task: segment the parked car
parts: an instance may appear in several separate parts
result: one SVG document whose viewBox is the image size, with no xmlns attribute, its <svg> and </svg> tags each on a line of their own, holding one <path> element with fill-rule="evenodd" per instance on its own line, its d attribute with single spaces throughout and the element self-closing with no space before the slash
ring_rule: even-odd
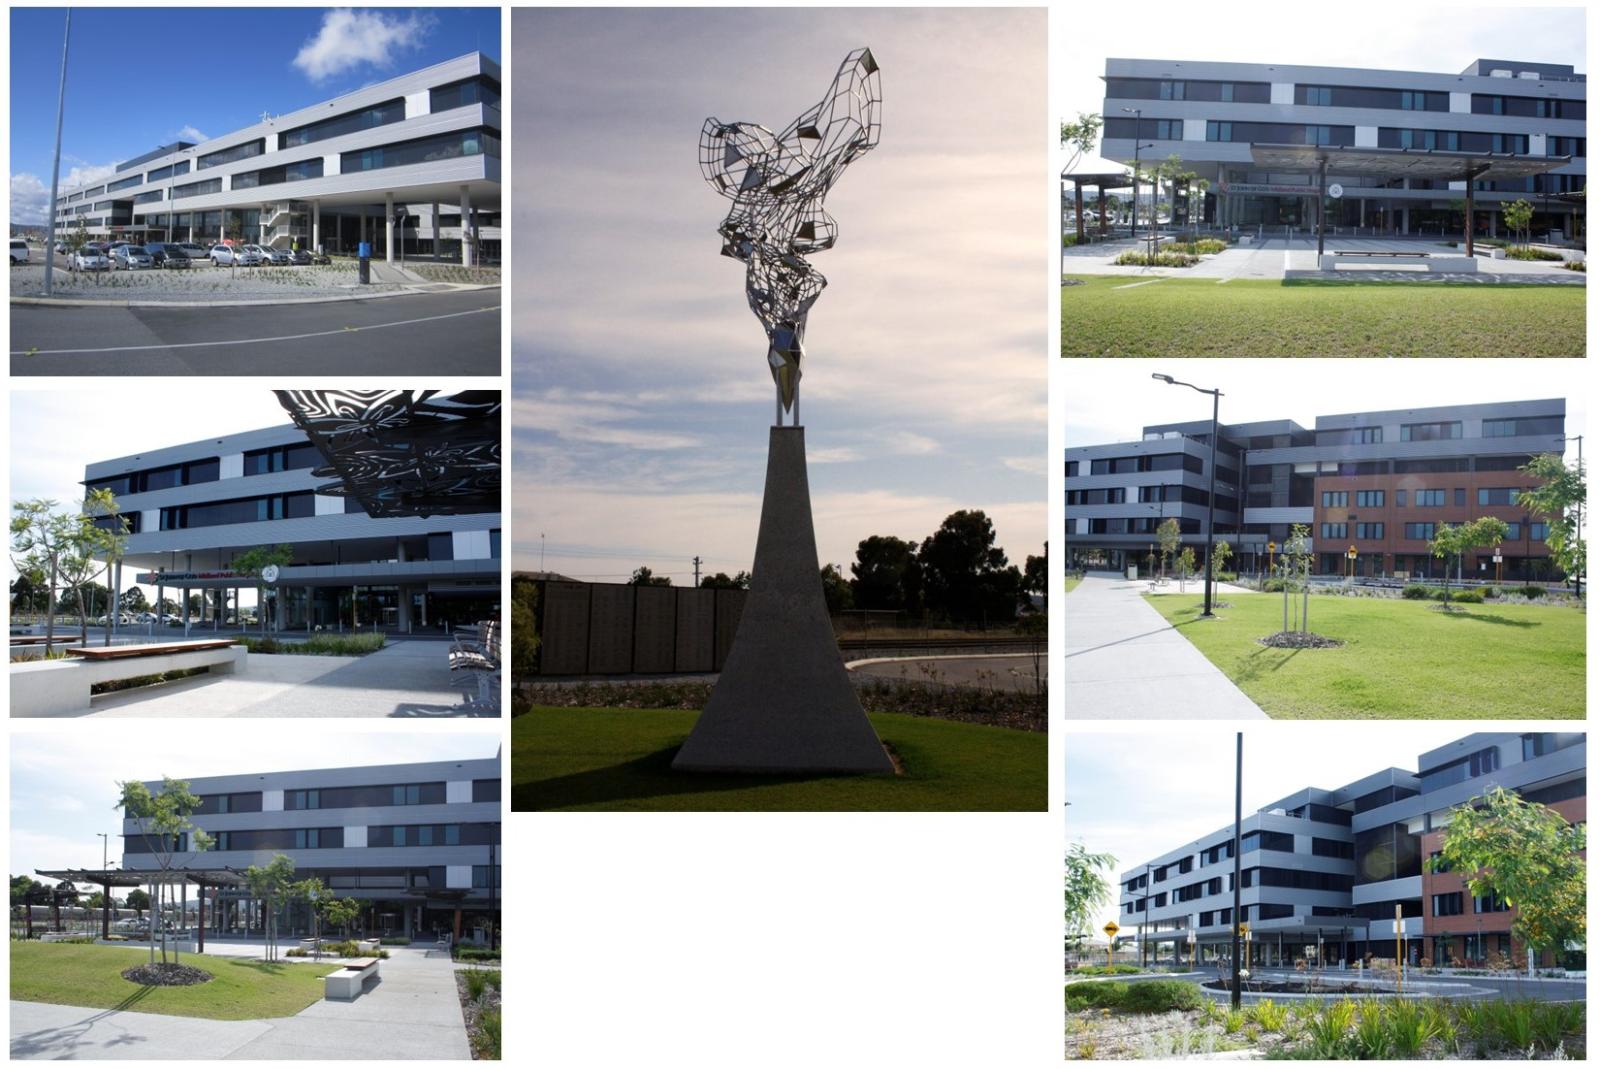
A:
<svg viewBox="0 0 1600 1069">
<path fill-rule="evenodd" d="M 143 246 L 135 245 L 120 245 L 113 250 L 113 268 L 131 269 L 148 268 L 155 266 L 152 256 Z"/>
<path fill-rule="evenodd" d="M 295 265 L 310 265 L 315 262 L 313 256 L 309 251 L 302 249 L 294 249 L 289 254 L 291 263 Z"/>
<path fill-rule="evenodd" d="M 185 269 L 191 266 L 189 257 L 179 245 L 172 243 L 160 243 L 144 246 L 157 266 L 163 269 Z"/>
<path fill-rule="evenodd" d="M 290 253 L 286 250 L 265 246 L 259 246 L 264 263 L 288 265 L 293 262 Z"/>
<path fill-rule="evenodd" d="M 110 270 L 111 263 L 108 257 L 99 249 L 86 245 L 73 256 L 73 266 L 75 270 L 92 271 L 101 271 Z"/>
<path fill-rule="evenodd" d="M 29 249 L 26 241 L 21 239 L 11 239 L 10 246 L 10 261 L 13 265 L 29 263 L 30 257 Z"/>
<path fill-rule="evenodd" d="M 255 266 L 261 263 L 260 253 L 252 246 L 231 246 L 218 244 L 210 250 L 209 257 L 215 266 Z"/>
<path fill-rule="evenodd" d="M 208 259 L 208 250 L 203 246 L 194 242 L 182 242 L 177 244 L 192 261 L 203 261 Z"/>
</svg>

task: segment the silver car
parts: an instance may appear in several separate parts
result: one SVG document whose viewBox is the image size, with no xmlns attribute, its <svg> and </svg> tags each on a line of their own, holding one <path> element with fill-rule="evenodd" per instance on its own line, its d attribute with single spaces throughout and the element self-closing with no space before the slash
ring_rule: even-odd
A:
<svg viewBox="0 0 1600 1069">
<path fill-rule="evenodd" d="M 292 264 L 292 259 L 287 251 L 266 246 L 252 246 L 258 251 L 262 258 L 262 262 L 268 264 Z"/>
<path fill-rule="evenodd" d="M 209 257 L 215 266 L 250 266 L 259 265 L 262 261 L 259 253 L 251 246 L 231 246 L 218 244 L 211 249 Z"/>
<path fill-rule="evenodd" d="M 154 260 L 147 250 L 143 246 L 135 245 L 123 245 L 113 249 L 113 268 L 131 269 L 150 268 L 154 266 Z"/>
<path fill-rule="evenodd" d="M 111 262 L 103 252 L 96 248 L 89 246 L 85 246 L 73 255 L 73 266 L 75 270 L 90 271 L 105 271 L 111 269 Z"/>
</svg>

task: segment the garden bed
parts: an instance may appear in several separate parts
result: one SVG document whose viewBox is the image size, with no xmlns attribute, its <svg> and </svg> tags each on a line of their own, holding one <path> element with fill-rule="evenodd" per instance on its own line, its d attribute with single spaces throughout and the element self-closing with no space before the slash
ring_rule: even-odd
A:
<svg viewBox="0 0 1600 1069">
<path fill-rule="evenodd" d="M 501 974 L 499 970 L 468 969 L 457 972 L 455 978 L 472 1055 L 475 1060 L 501 1060 Z"/>
</svg>

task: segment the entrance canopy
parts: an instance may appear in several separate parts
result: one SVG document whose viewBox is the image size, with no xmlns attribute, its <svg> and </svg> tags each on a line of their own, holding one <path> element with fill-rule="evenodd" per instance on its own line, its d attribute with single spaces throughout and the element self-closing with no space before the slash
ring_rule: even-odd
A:
<svg viewBox="0 0 1600 1069">
<path fill-rule="evenodd" d="M 1060 177 L 1063 184 L 1063 196 L 1066 182 L 1073 184 L 1077 239 L 1080 243 L 1085 238 L 1083 192 L 1085 187 L 1097 187 L 1101 208 L 1098 221 L 1100 235 L 1106 235 L 1107 229 L 1104 200 L 1106 190 L 1134 186 L 1134 179 L 1125 169 L 1116 171 L 1070 173 L 1064 169 Z"/>
<path fill-rule="evenodd" d="M 1252 161 L 1257 167 L 1268 170 L 1316 172 L 1326 163 L 1329 171 L 1339 174 L 1389 178 L 1416 178 L 1464 181 L 1473 180 L 1493 181 L 1521 179 L 1553 171 L 1571 162 L 1571 156 L 1546 156 L 1420 149 L 1356 148 L 1311 145 L 1253 144 Z"/>
<path fill-rule="evenodd" d="M 228 868 L 190 868 L 175 866 L 169 869 L 89 869 L 35 870 L 35 874 L 60 881 L 115 887 L 136 887 L 153 883 L 191 882 L 207 887 L 230 886 L 243 886 L 246 882 L 243 874 Z"/>
<path fill-rule="evenodd" d="M 501 511 L 501 395 L 499 391 L 469 391 L 447 396 L 430 391 L 277 390 L 277 398 L 329 464 L 312 472 L 316 477 L 340 480 L 316 489 L 319 494 L 356 497 L 368 515 L 375 518 L 493 513 Z"/>
</svg>

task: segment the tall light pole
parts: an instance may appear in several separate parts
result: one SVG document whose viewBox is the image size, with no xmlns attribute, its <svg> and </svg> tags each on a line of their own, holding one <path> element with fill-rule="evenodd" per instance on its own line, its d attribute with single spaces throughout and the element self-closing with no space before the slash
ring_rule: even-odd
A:
<svg viewBox="0 0 1600 1069">
<path fill-rule="evenodd" d="M 1124 107 L 1121 111 L 1135 115 L 1135 128 L 1134 132 L 1135 154 L 1133 173 L 1132 204 L 1130 210 L 1130 238 L 1137 238 L 1137 200 L 1139 184 L 1139 159 L 1142 109 Z"/>
<path fill-rule="evenodd" d="M 58 113 L 48 216 L 44 297 L 51 297 L 53 288 L 57 202 L 59 184 L 59 168 L 61 152 L 61 140 L 64 112 L 64 99 L 70 29 L 70 8 L 66 11 L 60 80 L 58 92 Z"/>
<path fill-rule="evenodd" d="M 1232 964 L 1231 1004 L 1234 1009 L 1239 1009 L 1241 1005 L 1240 976 L 1241 874 L 1242 774 L 1242 759 L 1243 737 L 1241 730 L 1236 735 L 1236 797 L 1233 848 L 1234 864 L 1232 926 Z"/>
<path fill-rule="evenodd" d="M 1213 414 L 1211 424 L 1210 488 L 1208 494 L 1206 534 L 1206 557 L 1204 607 L 1200 619 L 1213 618 L 1212 606 L 1213 600 L 1213 565 L 1214 515 L 1219 426 L 1218 419 L 1221 391 L 1217 389 L 1205 389 L 1192 384 L 1176 380 L 1170 376 L 1154 372 L 1151 378 L 1173 385 L 1181 385 L 1213 397 Z"/>
<path fill-rule="evenodd" d="M 103 853 L 102 872 L 107 871 L 108 859 L 108 833 L 94 833 L 103 839 Z"/>
</svg>

